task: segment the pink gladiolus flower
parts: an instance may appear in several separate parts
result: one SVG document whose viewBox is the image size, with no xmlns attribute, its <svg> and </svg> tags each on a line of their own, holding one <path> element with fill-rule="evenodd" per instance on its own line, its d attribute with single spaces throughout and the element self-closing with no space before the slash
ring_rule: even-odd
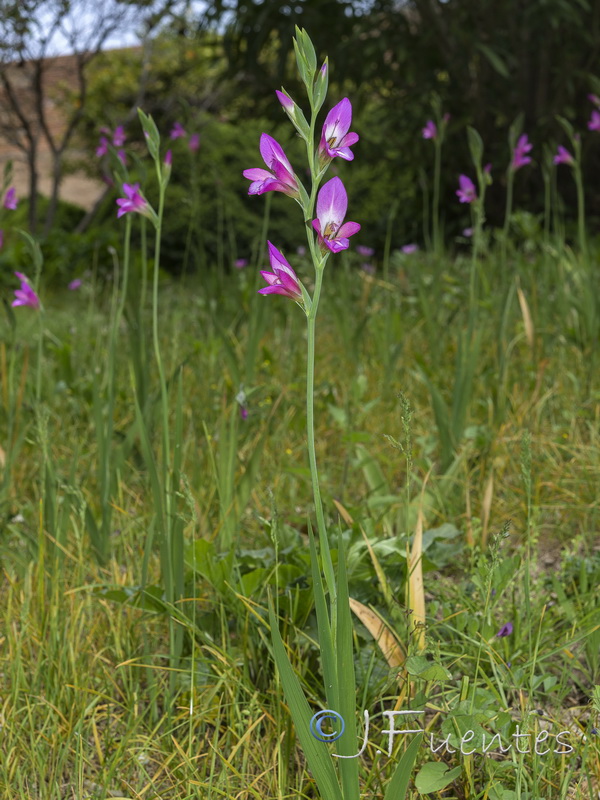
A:
<svg viewBox="0 0 600 800">
<path fill-rule="evenodd" d="M 114 132 L 113 137 L 113 145 L 118 148 L 123 146 L 126 139 L 126 135 L 123 126 L 117 126 Z"/>
<path fill-rule="evenodd" d="M 428 120 L 422 130 L 422 135 L 424 139 L 428 139 L 435 140 L 437 137 L 437 128 L 433 120 Z"/>
<path fill-rule="evenodd" d="M 15 187 L 10 187 L 7 191 L 3 203 L 4 208 L 11 210 L 15 210 L 17 207 L 17 202 L 16 191 Z"/>
<path fill-rule="evenodd" d="M 524 166 L 530 163 L 532 159 L 527 155 L 531 150 L 533 146 L 528 140 L 527 134 L 523 134 L 519 138 L 513 152 L 513 158 L 511 164 L 511 168 L 515 171 Z"/>
<path fill-rule="evenodd" d="M 261 271 L 262 277 L 266 280 L 269 285 L 259 290 L 258 293 L 265 294 L 279 294 L 290 298 L 301 304 L 303 299 L 300 283 L 294 271 L 280 251 L 268 240 L 270 264 L 273 272 Z"/>
<path fill-rule="evenodd" d="M 319 154 L 322 161 L 338 156 L 349 161 L 354 160 L 354 155 L 350 149 L 360 138 L 355 132 L 348 133 L 352 120 L 352 107 L 349 98 L 344 98 L 330 110 L 325 119 L 319 146 Z"/>
<path fill-rule="evenodd" d="M 73 279 L 68 285 L 68 289 L 72 291 L 78 290 L 81 286 L 82 284 L 82 280 L 80 279 Z"/>
<path fill-rule="evenodd" d="M 190 151 L 195 152 L 199 149 L 200 143 L 200 138 L 198 133 L 195 133 L 190 136 L 188 144 Z"/>
<path fill-rule="evenodd" d="M 119 198 L 115 201 L 120 207 L 117 216 L 119 218 L 129 212 L 133 212 L 144 213 L 148 205 L 147 201 L 139 192 L 140 187 L 138 183 L 132 185 L 125 183 L 123 185 L 123 191 L 127 198 Z"/>
<path fill-rule="evenodd" d="M 406 245 L 402 246 L 401 250 L 403 254 L 411 255 L 419 251 L 419 247 L 416 243 L 411 243 Z"/>
<path fill-rule="evenodd" d="M 477 196 L 475 186 L 468 176 L 460 174 L 459 179 L 459 184 L 460 188 L 456 191 L 456 193 L 461 203 L 471 203 L 477 200 Z"/>
<path fill-rule="evenodd" d="M 260 151 L 264 161 L 269 169 L 255 168 L 244 170 L 243 176 L 251 181 L 248 193 L 250 195 L 260 195 L 268 191 L 279 191 L 295 198 L 298 194 L 298 184 L 290 163 L 281 147 L 276 140 L 267 134 L 263 133 L 260 139 Z"/>
<path fill-rule="evenodd" d="M 104 136 L 100 136 L 100 143 L 96 150 L 96 156 L 100 158 L 108 153 L 108 139 Z"/>
<path fill-rule="evenodd" d="M 170 132 L 170 137 L 172 140 L 185 137 L 187 135 L 185 130 L 180 122 L 175 122 Z"/>
<path fill-rule="evenodd" d="M 553 160 L 555 165 L 563 164 L 567 164 L 571 166 L 575 163 L 573 157 L 567 149 L 562 146 L 558 146 L 557 154 L 555 155 Z"/>
<path fill-rule="evenodd" d="M 22 273 L 16 272 L 14 273 L 21 282 L 21 288 L 14 291 L 16 299 L 12 302 L 12 307 L 23 306 L 28 306 L 34 308 L 39 309 L 40 305 L 40 300 L 36 293 L 29 283 L 29 279 Z"/>
<path fill-rule="evenodd" d="M 591 116 L 590 120 L 588 122 L 588 129 L 594 131 L 600 131 L 600 112 L 596 110 L 593 110 Z"/>
<path fill-rule="evenodd" d="M 331 252 L 336 253 L 349 247 L 348 237 L 358 232 L 361 226 L 355 222 L 344 222 L 348 204 L 346 190 L 340 178 L 336 176 L 330 180 L 320 189 L 317 199 L 317 219 L 312 221 L 313 228 L 317 231 L 320 246 L 328 248 Z"/>
</svg>

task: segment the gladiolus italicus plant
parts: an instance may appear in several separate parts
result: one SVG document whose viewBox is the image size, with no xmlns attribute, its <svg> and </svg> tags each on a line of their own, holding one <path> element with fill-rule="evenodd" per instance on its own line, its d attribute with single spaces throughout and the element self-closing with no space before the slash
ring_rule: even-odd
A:
<svg viewBox="0 0 600 800">
<path fill-rule="evenodd" d="M 268 169 L 256 168 L 247 169 L 243 173 L 244 177 L 252 181 L 247 194 L 254 195 L 259 195 L 269 191 L 278 191 L 294 197 L 298 195 L 298 183 L 290 163 L 281 146 L 275 139 L 267 134 L 263 133 L 260 139 L 259 150 Z"/>
<path fill-rule="evenodd" d="M 461 203 L 471 203 L 477 200 L 477 195 L 475 186 L 471 179 L 467 176 L 462 174 L 459 177 L 459 189 L 455 192 Z"/>
<path fill-rule="evenodd" d="M 327 115 L 323 126 L 319 148 L 319 155 L 322 162 L 337 156 L 349 161 L 355 159 L 350 147 L 358 142 L 359 136 L 354 132 L 348 132 L 352 121 L 352 106 L 349 98 L 344 98 L 330 110 Z"/>
<path fill-rule="evenodd" d="M 511 168 L 515 171 L 524 166 L 531 163 L 531 158 L 528 154 L 532 149 L 533 145 L 529 142 L 527 134 L 523 134 L 519 138 L 513 152 L 513 158 L 511 164 Z"/>
<path fill-rule="evenodd" d="M 3 205 L 5 209 L 11 210 L 15 210 L 17 207 L 18 200 L 17 202 L 16 190 L 15 187 L 10 187 L 7 191 L 3 201 Z"/>
<path fill-rule="evenodd" d="M 588 129 L 592 131 L 600 131 L 600 112 L 594 109 L 591 114 L 591 118 L 588 122 Z"/>
<path fill-rule="evenodd" d="M 128 212 L 135 212 L 145 214 L 148 208 L 148 203 L 141 193 L 139 183 L 131 184 L 123 183 L 123 191 L 126 198 L 119 198 L 115 201 L 119 207 L 117 214 L 118 219 Z"/>
<path fill-rule="evenodd" d="M 15 272 L 16 277 L 20 280 L 21 284 L 20 288 L 15 290 L 15 299 L 12 303 L 12 307 L 24 306 L 28 306 L 36 309 L 40 309 L 40 299 L 31 285 L 28 277 L 20 272 Z"/>
<path fill-rule="evenodd" d="M 558 146 L 557 152 L 553 160 L 555 165 L 566 164 L 570 166 L 574 165 L 575 161 L 571 153 L 563 146 Z"/>
<path fill-rule="evenodd" d="M 338 541 L 338 571 L 336 576 L 331 555 L 332 533 L 327 526 L 321 497 L 315 445 L 314 416 L 315 326 L 326 265 L 331 255 L 349 248 L 349 237 L 361 229 L 357 222 L 344 222 L 349 200 L 342 179 L 336 176 L 318 188 L 334 157 L 350 162 L 355 157 L 350 148 L 360 137 L 351 131 L 352 105 L 346 97 L 327 112 L 317 147 L 314 138 L 318 114 L 326 99 L 328 80 L 327 60 L 318 71 L 316 52 L 306 32 L 297 28 L 294 43 L 297 65 L 308 95 L 311 116 L 308 121 L 299 106 L 284 89 L 277 92 L 278 100 L 306 147 L 310 185 L 308 190 L 297 177 L 281 145 L 265 132 L 260 137 L 260 151 L 268 169 L 254 168 L 243 171 L 243 176 L 251 181 L 249 195 L 259 195 L 269 191 L 280 191 L 294 198 L 301 207 L 306 228 L 308 247 L 315 273 L 312 297 L 287 260 L 274 244 L 267 242 L 271 269 L 261 273 L 268 285 L 258 290 L 261 295 L 278 294 L 293 300 L 304 310 L 307 322 L 306 420 L 308 457 L 312 483 L 319 549 L 309 523 L 309 544 L 320 646 L 323 657 L 323 677 L 327 704 L 346 720 L 345 728 L 336 743 L 340 759 L 337 763 L 337 775 L 333 760 L 326 750 L 316 750 L 310 726 L 310 709 L 281 639 L 274 609 L 270 604 L 269 615 L 274 655 L 299 740 L 322 797 L 358 797 L 358 765 L 353 754 L 356 749 L 356 690 L 353 669 L 347 670 L 353 662 L 352 625 L 342 539 Z M 410 768 L 408 758 L 400 771 Z M 344 664 L 345 674 L 342 681 L 340 664 Z"/>
<path fill-rule="evenodd" d="M 296 274 L 281 252 L 270 242 L 268 242 L 269 255 L 272 272 L 264 271 L 260 273 L 269 285 L 259 290 L 259 294 L 279 294 L 288 297 L 301 304 L 303 296 L 301 286 Z"/>
<path fill-rule="evenodd" d="M 427 139 L 435 140 L 437 137 L 437 126 L 433 120 L 428 120 L 422 130 L 422 138 Z"/>
<path fill-rule="evenodd" d="M 347 209 L 348 201 L 346 190 L 340 178 L 334 177 L 321 188 L 317 200 L 317 219 L 312 221 L 313 228 L 317 231 L 319 243 L 322 248 L 327 248 L 334 254 L 350 247 L 348 237 L 360 231 L 360 225 L 355 222 L 344 222 Z"/>
</svg>

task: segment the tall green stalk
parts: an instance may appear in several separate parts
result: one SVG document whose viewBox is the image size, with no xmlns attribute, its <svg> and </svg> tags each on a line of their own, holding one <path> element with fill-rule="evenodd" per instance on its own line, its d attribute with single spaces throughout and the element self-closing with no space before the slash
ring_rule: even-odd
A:
<svg viewBox="0 0 600 800">
<path fill-rule="evenodd" d="M 312 728 L 315 719 L 283 645 L 273 604 L 268 604 L 274 655 L 285 694 L 308 763 L 324 800 L 359 800 L 358 759 L 356 740 L 356 685 L 354 667 L 352 622 L 342 536 L 338 535 L 338 557 L 337 580 L 331 557 L 331 545 L 326 526 L 321 495 L 315 445 L 314 396 L 316 324 L 325 268 L 330 252 L 324 237 L 333 238 L 340 228 L 329 220 L 318 238 L 314 234 L 312 224 L 318 187 L 332 159 L 315 150 L 315 129 L 317 115 L 324 102 L 327 90 L 327 60 L 318 73 L 315 49 L 306 32 L 296 28 L 295 50 L 298 69 L 306 87 L 311 109 L 310 124 L 295 103 L 286 95 L 280 93 L 281 104 L 305 142 L 312 183 L 309 195 L 298 180 L 297 200 L 304 213 L 309 248 L 315 271 L 315 284 L 312 298 L 287 264 L 285 284 L 279 276 L 277 262 L 272 260 L 274 279 L 278 280 L 281 293 L 293 298 L 302 306 L 307 318 L 306 404 L 307 445 L 319 541 L 320 561 L 310 525 L 309 532 L 311 564 L 319 640 L 323 667 L 324 692 L 329 708 L 322 714 L 345 722 L 345 728 L 331 741 L 337 741 L 336 763 Z M 410 749 L 399 763 L 384 800 L 403 800 L 409 781 L 404 779 L 417 754 L 416 747 Z M 325 584 L 329 594 L 329 605 L 326 600 Z M 332 208 L 336 201 L 331 199 Z"/>
</svg>

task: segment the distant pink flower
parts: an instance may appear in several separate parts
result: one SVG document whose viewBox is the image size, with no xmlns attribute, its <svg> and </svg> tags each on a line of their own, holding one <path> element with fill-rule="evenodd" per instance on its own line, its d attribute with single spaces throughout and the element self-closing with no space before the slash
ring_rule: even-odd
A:
<svg viewBox="0 0 600 800">
<path fill-rule="evenodd" d="M 410 243 L 403 246 L 401 248 L 402 253 L 410 255 L 415 253 L 419 251 L 419 247 L 418 245 L 414 243 Z"/>
<path fill-rule="evenodd" d="M 325 161 L 329 158 L 340 157 L 349 161 L 355 159 L 350 147 L 359 141 L 359 136 L 354 132 L 348 132 L 352 122 L 352 106 L 349 98 L 344 98 L 333 107 L 326 116 L 323 127 L 319 147 L 319 157 Z"/>
<path fill-rule="evenodd" d="M 108 149 L 109 141 L 105 136 L 101 136 L 99 145 L 96 150 L 96 156 L 100 158 L 108 153 Z"/>
<path fill-rule="evenodd" d="M 347 249 L 349 245 L 348 237 L 358 232 L 361 226 L 355 222 L 343 222 L 347 209 L 347 195 L 344 185 L 339 177 L 334 177 L 322 186 L 318 194 L 316 207 L 317 218 L 312 221 L 313 227 L 317 232 L 320 245 L 327 248 L 334 253 Z"/>
<path fill-rule="evenodd" d="M 294 271 L 280 251 L 268 240 L 269 255 L 272 272 L 265 271 L 261 271 L 262 277 L 266 280 L 269 285 L 259 290 L 258 293 L 265 294 L 279 294 L 290 298 L 301 304 L 303 299 L 300 283 Z"/>
<path fill-rule="evenodd" d="M 464 229 L 463 228 L 462 234 L 464 237 L 469 238 L 473 236 L 473 232 L 474 232 L 472 227 L 468 227 Z"/>
<path fill-rule="evenodd" d="M 248 260 L 244 258 L 240 258 L 234 261 L 234 267 L 237 269 L 242 269 L 248 266 Z"/>
<path fill-rule="evenodd" d="M 81 286 L 82 284 L 82 280 L 78 278 L 73 280 L 68 284 L 68 289 L 72 291 L 78 290 Z"/>
<path fill-rule="evenodd" d="M 173 140 L 184 137 L 187 135 L 184 128 L 180 122 L 175 122 L 170 132 L 170 138 Z"/>
<path fill-rule="evenodd" d="M 133 212 L 144 213 L 148 206 L 146 199 L 139 192 L 140 187 L 138 182 L 132 185 L 125 183 L 123 185 L 123 191 L 126 196 L 125 198 L 119 198 L 115 201 L 120 207 L 117 216 L 119 218 L 129 212 Z"/>
<path fill-rule="evenodd" d="M 4 245 L 4 234 L 3 230 L 0 230 L 0 248 L 1 250 Z"/>
<path fill-rule="evenodd" d="M 115 147 L 119 148 L 123 146 L 126 140 L 126 135 L 123 126 L 117 126 L 113 134 L 112 142 Z"/>
<path fill-rule="evenodd" d="M 297 247 L 296 251 L 297 255 L 301 256 L 301 257 L 305 255 L 306 253 L 306 247 L 305 247 L 301 245 Z"/>
<path fill-rule="evenodd" d="M 422 130 L 422 135 L 424 139 L 428 139 L 435 140 L 437 137 L 437 127 L 433 120 L 428 120 Z"/>
<path fill-rule="evenodd" d="M 513 156 L 511 164 L 512 171 L 515 171 L 524 166 L 530 163 L 532 159 L 527 155 L 531 150 L 533 146 L 529 141 L 527 134 L 523 134 L 519 138 L 513 152 Z"/>
<path fill-rule="evenodd" d="M 590 120 L 588 122 L 588 129 L 594 131 L 600 131 L 600 112 L 596 110 L 593 110 L 591 116 Z"/>
<path fill-rule="evenodd" d="M 195 152 L 199 149 L 200 143 L 200 137 L 198 133 L 190 134 L 190 136 L 188 144 L 190 151 Z"/>
<path fill-rule="evenodd" d="M 599 108 L 600 108 L 600 97 L 594 94 L 588 94 L 588 99 L 593 103 Z"/>
<path fill-rule="evenodd" d="M 23 273 L 15 272 L 14 273 L 21 282 L 21 288 L 14 291 L 15 299 L 12 303 L 12 307 L 23 306 L 28 306 L 34 308 L 39 309 L 40 305 L 40 300 L 33 288 L 31 286 L 28 278 Z"/>
<path fill-rule="evenodd" d="M 121 149 L 117 151 L 117 156 L 124 166 L 126 166 L 127 158 L 126 160 L 126 155 L 125 151 Z"/>
<path fill-rule="evenodd" d="M 363 245 L 357 245 L 356 250 L 357 254 L 363 257 L 370 257 L 374 255 L 375 251 L 373 248 Z"/>
<path fill-rule="evenodd" d="M 244 169 L 243 176 L 251 181 L 248 193 L 250 195 L 260 195 L 268 191 L 279 191 L 295 198 L 298 194 L 298 184 L 290 163 L 282 148 L 276 140 L 267 134 L 263 133 L 260 138 L 260 151 L 268 170 L 258 168 Z"/>
<path fill-rule="evenodd" d="M 10 187 L 7 191 L 3 203 L 4 208 L 11 210 L 15 210 L 17 207 L 17 202 L 16 191 L 15 187 Z"/>
<path fill-rule="evenodd" d="M 243 421 L 247 420 L 248 416 L 248 409 L 244 406 L 240 406 L 240 416 Z"/>
<path fill-rule="evenodd" d="M 471 203 L 477 200 L 476 190 L 474 184 L 468 176 L 461 174 L 459 177 L 459 188 L 456 193 L 461 203 Z"/>
<path fill-rule="evenodd" d="M 566 148 L 562 146 L 558 146 L 557 154 L 555 155 L 553 160 L 555 165 L 563 164 L 567 164 L 571 166 L 575 164 L 574 158 Z"/>
</svg>

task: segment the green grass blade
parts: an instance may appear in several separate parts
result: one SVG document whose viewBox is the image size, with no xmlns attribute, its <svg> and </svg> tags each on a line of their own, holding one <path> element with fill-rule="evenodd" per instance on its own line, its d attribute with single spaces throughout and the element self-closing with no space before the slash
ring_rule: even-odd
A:
<svg viewBox="0 0 600 800">
<path fill-rule="evenodd" d="M 277 621 L 270 600 L 269 605 L 269 617 L 275 662 L 279 672 L 284 692 L 295 726 L 297 735 L 307 760 L 308 765 L 316 781 L 320 793 L 323 800 L 343 800 L 332 759 L 327 749 L 327 745 L 312 736 L 309 726 L 313 714 L 291 665 L 279 632 Z"/>
<path fill-rule="evenodd" d="M 411 772 L 415 762 L 422 739 L 422 735 L 420 733 L 409 745 L 397 765 L 393 775 L 388 785 L 384 796 L 384 800 L 404 800 L 410 779 Z"/>
<path fill-rule="evenodd" d="M 325 685 L 325 693 L 328 705 L 332 708 L 337 702 L 337 667 L 334 654 L 332 634 L 322 578 L 312 527 L 309 522 L 308 530 L 309 538 L 314 598 L 323 670 L 323 677 Z"/>
<path fill-rule="evenodd" d="M 336 708 L 346 723 L 345 731 L 337 742 L 339 755 L 347 756 L 355 755 L 361 747 L 357 743 L 356 720 L 356 687 L 353 650 L 353 631 L 349 599 L 344 548 L 341 532 L 338 537 L 338 599 L 337 622 L 337 678 L 338 704 Z M 344 800 L 359 800 L 358 765 L 358 758 L 338 759 Z"/>
</svg>

